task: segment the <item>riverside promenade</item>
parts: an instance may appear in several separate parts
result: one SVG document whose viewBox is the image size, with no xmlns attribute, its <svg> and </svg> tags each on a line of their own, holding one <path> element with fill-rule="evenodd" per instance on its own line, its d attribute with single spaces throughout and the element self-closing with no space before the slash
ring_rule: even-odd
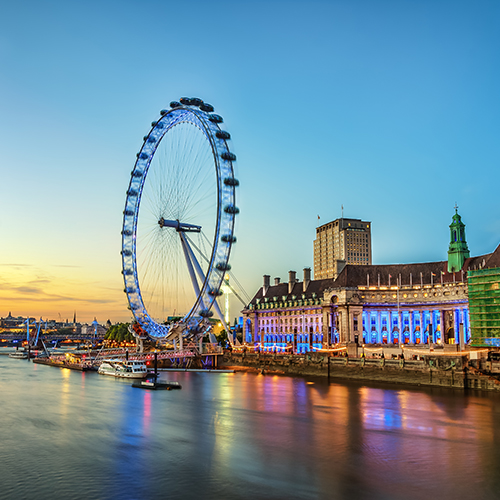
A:
<svg viewBox="0 0 500 500">
<path fill-rule="evenodd" d="M 252 352 L 232 352 L 226 351 L 219 361 L 219 367 L 256 371 L 263 373 L 273 373 L 298 376 L 314 376 L 365 381 L 382 382 L 418 386 L 432 386 L 445 387 L 463 390 L 474 389 L 493 391 L 500 391 L 500 361 L 488 361 L 486 351 L 477 351 L 447 352 L 443 348 L 434 350 L 422 348 L 404 348 L 402 357 L 400 348 L 382 347 L 367 349 L 360 347 L 354 349 L 348 348 L 299 354 Z"/>
</svg>

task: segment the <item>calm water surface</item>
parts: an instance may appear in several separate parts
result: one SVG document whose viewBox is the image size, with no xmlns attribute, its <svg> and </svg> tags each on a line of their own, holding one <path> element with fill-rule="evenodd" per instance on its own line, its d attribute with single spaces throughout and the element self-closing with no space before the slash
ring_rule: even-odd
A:
<svg viewBox="0 0 500 500">
<path fill-rule="evenodd" d="M 0 499 L 157 499 L 161 498 L 246 499 L 500 499 L 500 395 L 435 389 L 406 389 L 371 386 L 249 374 L 162 373 L 162 378 L 181 382 L 181 391 L 146 391 L 132 388 L 129 381 L 45 366 L 0 356 Z"/>
</svg>

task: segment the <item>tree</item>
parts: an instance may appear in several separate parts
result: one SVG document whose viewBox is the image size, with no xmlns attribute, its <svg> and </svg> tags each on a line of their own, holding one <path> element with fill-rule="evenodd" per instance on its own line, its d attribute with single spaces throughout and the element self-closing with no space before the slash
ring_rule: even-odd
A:
<svg viewBox="0 0 500 500">
<path fill-rule="evenodd" d="M 128 331 L 129 323 L 119 323 L 111 326 L 108 330 L 105 337 L 105 340 L 110 340 L 118 342 L 118 343 L 126 341 L 131 342 L 129 341 L 134 341 L 133 335 Z"/>
</svg>

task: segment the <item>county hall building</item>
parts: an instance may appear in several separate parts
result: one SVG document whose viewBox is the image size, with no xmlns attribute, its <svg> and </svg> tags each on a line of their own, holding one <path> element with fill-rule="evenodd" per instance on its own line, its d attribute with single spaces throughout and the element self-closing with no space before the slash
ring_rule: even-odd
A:
<svg viewBox="0 0 500 500">
<path fill-rule="evenodd" d="M 323 277 L 312 280 L 310 268 L 304 269 L 301 282 L 294 271 L 289 272 L 288 282 L 282 282 L 277 278 L 270 284 L 270 276 L 264 276 L 263 285 L 243 311 L 244 323 L 244 341 L 268 351 L 305 352 L 347 343 L 386 344 L 459 343 L 461 335 L 464 342 L 468 342 L 471 336 L 467 279 L 468 271 L 484 269 L 491 258 L 498 259 L 500 245 L 493 253 L 471 258 L 465 236 L 465 226 L 456 210 L 450 226 L 450 242 L 447 261 L 388 265 L 371 265 L 371 242 L 370 223 L 354 219 L 339 219 L 318 228 L 314 249 L 315 274 Z"/>
</svg>

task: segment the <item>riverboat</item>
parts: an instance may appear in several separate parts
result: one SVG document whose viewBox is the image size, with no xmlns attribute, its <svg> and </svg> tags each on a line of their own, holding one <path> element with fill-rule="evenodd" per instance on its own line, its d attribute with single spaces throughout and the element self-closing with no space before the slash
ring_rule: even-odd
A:
<svg viewBox="0 0 500 500">
<path fill-rule="evenodd" d="M 24 351 L 16 351 L 8 354 L 10 358 L 19 359 L 28 359 L 28 352 Z"/>
<path fill-rule="evenodd" d="M 110 359 L 105 359 L 101 364 L 98 370 L 98 374 L 107 375 L 123 378 L 143 379 L 147 377 L 148 373 L 146 365 L 144 362 L 132 360 Z"/>
<path fill-rule="evenodd" d="M 37 357 L 33 359 L 34 363 L 57 367 L 62 368 L 66 368 L 79 371 L 97 371 L 97 367 L 94 367 L 90 362 L 76 361 L 74 362 L 70 360 L 60 357 L 51 356 L 51 357 L 43 356 L 45 357 Z"/>
</svg>

